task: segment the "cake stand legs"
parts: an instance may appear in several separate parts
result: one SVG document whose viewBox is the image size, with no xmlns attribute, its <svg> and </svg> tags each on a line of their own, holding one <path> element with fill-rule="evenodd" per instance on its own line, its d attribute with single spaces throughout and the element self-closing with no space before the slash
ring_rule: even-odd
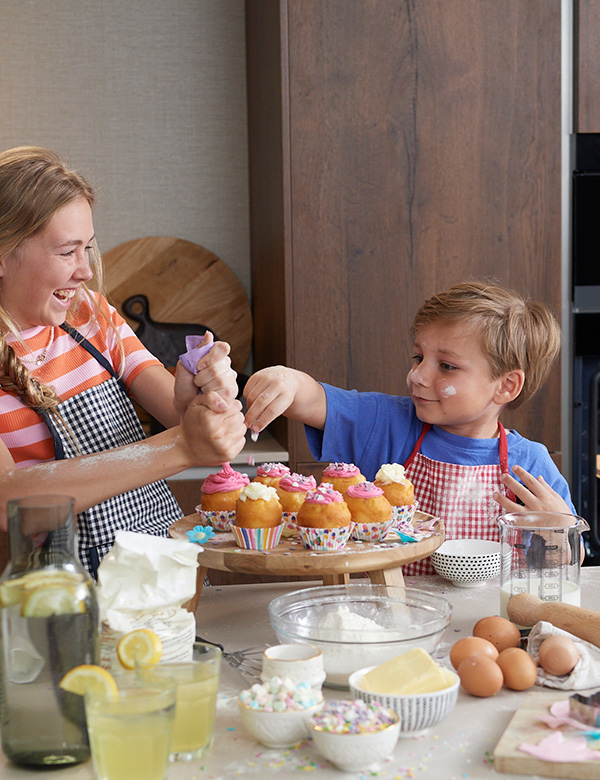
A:
<svg viewBox="0 0 600 780">
<path fill-rule="evenodd" d="M 404 587 L 404 580 L 402 572 L 402 566 L 388 568 L 369 572 L 369 576 L 373 584 L 393 585 L 394 586 Z"/>
<path fill-rule="evenodd" d="M 195 614 L 202 591 L 205 579 L 208 571 L 205 567 L 199 566 L 197 570 L 196 581 L 196 591 L 193 597 L 184 605 L 187 610 Z"/>
<path fill-rule="evenodd" d="M 323 575 L 322 578 L 323 584 L 324 586 L 348 584 L 350 579 L 350 575 L 346 573 L 337 574 Z"/>
</svg>

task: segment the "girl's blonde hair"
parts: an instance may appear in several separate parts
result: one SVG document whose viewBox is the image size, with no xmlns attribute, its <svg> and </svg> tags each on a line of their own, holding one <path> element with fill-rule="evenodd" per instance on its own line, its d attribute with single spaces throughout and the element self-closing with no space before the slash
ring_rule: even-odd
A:
<svg viewBox="0 0 600 780">
<path fill-rule="evenodd" d="M 0 259 L 15 253 L 17 259 L 23 242 L 44 230 L 56 212 L 65 205 L 77 199 L 84 198 L 93 210 L 96 197 L 91 186 L 81 174 L 71 169 L 56 153 L 40 147 L 22 146 L 0 153 Z M 27 406 L 53 411 L 61 401 L 52 387 L 43 385 L 31 375 L 4 337 L 10 333 L 20 339 L 19 330 L 7 311 L 0 304 L 0 389 L 17 395 Z M 84 295 L 89 302 L 96 298 L 90 290 L 103 291 L 102 262 L 95 239 L 90 254 L 90 259 L 93 275 L 90 286 L 82 285 L 82 292 L 75 297 L 67 315 L 67 321 L 81 304 Z M 101 315 L 110 322 L 108 315 L 97 303 L 93 311 L 92 321 Z"/>
<path fill-rule="evenodd" d="M 549 307 L 545 303 L 525 299 L 518 293 L 493 282 L 480 282 L 472 281 L 458 284 L 427 299 L 416 314 L 411 327 L 413 335 L 420 329 L 433 323 L 470 323 L 475 327 L 481 338 L 481 346 L 489 362 L 491 377 L 496 378 L 512 370 L 521 369 L 526 377 L 520 395 L 505 407 L 515 409 L 533 396 L 546 380 L 561 347 L 561 333 L 559 324 Z"/>
</svg>

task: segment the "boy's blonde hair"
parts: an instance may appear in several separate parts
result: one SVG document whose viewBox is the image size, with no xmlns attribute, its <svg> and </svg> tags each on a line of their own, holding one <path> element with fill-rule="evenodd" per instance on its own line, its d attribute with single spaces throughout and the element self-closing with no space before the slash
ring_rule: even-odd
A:
<svg viewBox="0 0 600 780">
<path fill-rule="evenodd" d="M 85 199 L 93 210 L 95 197 L 92 187 L 82 175 L 68 166 L 56 153 L 44 148 L 32 146 L 22 146 L 0 153 L 0 259 L 13 254 L 18 258 L 21 245 L 28 239 L 44 230 L 56 212 L 68 203 L 81 198 Z M 42 384 L 27 370 L 5 338 L 8 332 L 20 338 L 19 330 L 8 312 L 0 304 L 0 388 L 17 395 L 27 406 L 54 411 L 61 401 L 53 388 Z M 90 253 L 90 262 L 93 274 L 90 284 L 92 289 L 102 292 L 103 285 L 101 257 L 95 239 Z M 87 285 L 82 284 L 82 293 L 75 297 L 67 315 L 67 321 L 81 303 L 83 296 L 89 301 L 95 300 Z M 108 315 L 97 304 L 92 315 L 94 319 L 101 315 L 110 322 Z"/>
<path fill-rule="evenodd" d="M 524 299 L 519 293 L 492 282 L 465 282 L 456 285 L 427 299 L 416 314 L 411 327 L 411 332 L 414 336 L 418 330 L 434 323 L 473 324 L 481 336 L 481 345 L 490 365 L 491 377 L 496 378 L 507 372 L 518 369 L 522 369 L 526 378 L 520 395 L 505 407 L 515 409 L 529 399 L 543 385 L 560 350 L 561 342 L 560 326 L 549 307 L 541 302 Z"/>
</svg>

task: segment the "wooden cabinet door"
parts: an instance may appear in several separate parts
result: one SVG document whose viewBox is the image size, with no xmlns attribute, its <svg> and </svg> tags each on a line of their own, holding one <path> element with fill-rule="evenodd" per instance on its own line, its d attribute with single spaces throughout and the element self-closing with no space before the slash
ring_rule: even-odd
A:
<svg viewBox="0 0 600 780">
<path fill-rule="evenodd" d="M 425 297 L 456 282 L 471 278 L 493 277 L 551 305 L 560 313 L 560 0 L 416 0 L 410 4 L 389 0 L 251 0 L 247 3 L 252 235 L 256 367 L 284 361 L 322 380 L 346 387 L 403 394 L 411 355 L 410 322 Z M 528 437 L 544 441 L 552 451 L 560 448 L 560 374 L 558 366 L 543 394 L 504 421 Z M 311 460 L 302 430 L 294 423 L 287 434 L 292 463 Z"/>
</svg>

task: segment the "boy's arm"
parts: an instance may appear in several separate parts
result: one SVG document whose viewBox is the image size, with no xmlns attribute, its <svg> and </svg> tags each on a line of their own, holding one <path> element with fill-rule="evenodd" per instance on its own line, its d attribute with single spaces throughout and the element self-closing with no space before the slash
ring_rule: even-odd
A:
<svg viewBox="0 0 600 780">
<path fill-rule="evenodd" d="M 283 366 L 273 366 L 259 371 L 251 376 L 243 390 L 247 402 L 246 425 L 254 432 L 258 433 L 277 417 L 283 414 L 288 418 L 298 420 L 315 428 L 323 429 L 325 425 L 327 408 L 325 391 L 321 385 L 306 373 Z"/>
</svg>

